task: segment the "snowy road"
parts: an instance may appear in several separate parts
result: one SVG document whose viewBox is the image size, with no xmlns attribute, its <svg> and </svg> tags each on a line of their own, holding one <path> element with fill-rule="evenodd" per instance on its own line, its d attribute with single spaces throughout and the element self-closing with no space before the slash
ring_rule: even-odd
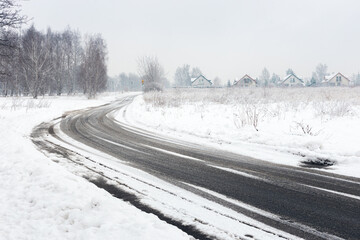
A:
<svg viewBox="0 0 360 240">
<path fill-rule="evenodd" d="M 118 110 L 126 114 L 126 108 L 133 98 L 127 96 L 120 101 L 99 107 L 69 114 L 42 129 L 38 128 L 39 133 L 46 128 L 53 140 L 33 141 L 44 149 L 56 146 L 57 151 L 66 151 L 62 147 L 66 142 L 74 155 L 81 142 L 81 150 L 87 152 L 85 145 L 97 150 L 97 155 L 105 154 L 114 157 L 111 161 L 98 161 L 86 156 L 79 165 L 85 165 L 88 170 L 94 171 L 109 179 L 114 180 L 129 187 L 130 183 L 121 181 L 121 177 L 114 172 L 120 172 L 118 164 L 122 164 L 136 168 L 191 194 L 182 196 L 172 192 L 165 187 L 152 182 L 151 186 L 156 190 L 163 189 L 168 195 L 175 195 L 189 204 L 197 201 L 190 196 L 198 196 L 204 202 L 191 205 L 192 210 L 185 207 L 188 205 L 178 206 L 171 206 L 171 200 L 165 200 L 158 206 L 145 198 L 142 202 L 127 200 L 139 208 L 155 214 L 197 238 L 247 239 L 253 237 L 290 239 L 297 237 L 309 239 L 358 239 L 360 235 L 360 179 L 320 172 L 313 169 L 300 168 L 278 165 L 227 152 L 217 150 L 175 139 L 169 139 L 115 120 L 114 116 Z M 199 217 L 193 217 L 199 224 L 193 224 L 193 228 L 185 228 L 192 223 L 185 219 L 182 226 L 182 216 L 195 216 L 197 212 L 211 210 L 213 215 L 207 213 Z M 108 190 L 115 196 L 125 199 L 124 194 L 116 194 L 114 189 L 92 179 L 95 184 Z M 229 219 L 236 223 L 227 230 L 221 217 Z M 162 197 L 153 194 L 152 190 L 147 190 L 143 194 L 155 200 Z M 221 209 L 216 209 L 216 205 L 229 209 L 231 213 Z M 141 190 L 131 187 L 138 197 Z M 241 226 L 251 227 L 245 230 Z M 175 212 L 183 214 L 171 215 Z M 70 157 L 64 153 L 63 157 Z M 232 216 L 232 212 L 239 214 Z M 257 231 L 264 232 L 257 235 Z M 71 138 L 77 141 L 72 143 Z M 152 208 L 147 208 L 147 203 Z M 176 210 L 170 211 L 170 207 Z"/>
</svg>

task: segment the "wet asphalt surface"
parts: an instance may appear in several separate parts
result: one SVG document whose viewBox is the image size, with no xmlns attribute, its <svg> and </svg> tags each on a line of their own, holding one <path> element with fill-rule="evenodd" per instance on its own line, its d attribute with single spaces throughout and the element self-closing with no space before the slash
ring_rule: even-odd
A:
<svg viewBox="0 0 360 240">
<path fill-rule="evenodd" d="M 68 135 L 76 140 L 120 159 L 128 161 L 131 165 L 188 190 L 194 192 L 267 224 L 274 227 L 306 239 L 328 239 L 335 236 L 346 239 L 360 239 L 360 179 L 342 176 L 302 167 L 291 167 L 267 162 L 179 140 L 171 139 L 138 129 L 116 122 L 113 117 L 113 112 L 128 105 L 132 100 L 131 96 L 113 103 L 66 116 L 61 122 L 61 130 Z M 201 187 L 277 215 L 281 217 L 281 222 L 204 193 L 200 193 L 184 183 Z M 316 229 L 317 233 L 311 232 L 306 226 Z M 232 169 L 232 171 L 225 170 L 220 168 Z M 344 193 L 345 196 L 334 192 Z"/>
</svg>

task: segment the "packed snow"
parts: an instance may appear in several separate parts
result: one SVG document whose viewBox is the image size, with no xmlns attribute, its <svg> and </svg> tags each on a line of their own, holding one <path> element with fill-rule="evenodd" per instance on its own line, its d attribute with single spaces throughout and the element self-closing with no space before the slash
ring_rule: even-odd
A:
<svg viewBox="0 0 360 240">
<path fill-rule="evenodd" d="M 235 89 L 177 89 L 169 91 L 148 93 L 137 97 L 127 110 L 127 121 L 137 126 L 163 134 L 203 144 L 273 162 L 295 166 L 303 165 L 304 163 L 331 164 L 321 170 L 351 176 L 360 177 L 360 151 L 358 141 L 360 137 L 360 88 L 267 88 Z"/>
<path fill-rule="evenodd" d="M 36 149 L 29 136 L 33 127 L 42 122 L 61 116 L 64 112 L 103 104 L 116 99 L 117 95 L 107 95 L 95 100 L 89 100 L 84 97 L 47 97 L 39 99 L 23 98 L 0 98 L 0 130 L 2 134 L 0 141 L 1 148 L 0 155 L 0 239 L 116 239 L 120 237 L 124 239 L 189 239 L 188 235 L 176 228 L 158 219 L 155 215 L 144 213 L 127 203 L 115 198 L 105 191 L 98 188 L 84 179 L 71 173 L 65 168 L 49 159 Z"/>
</svg>

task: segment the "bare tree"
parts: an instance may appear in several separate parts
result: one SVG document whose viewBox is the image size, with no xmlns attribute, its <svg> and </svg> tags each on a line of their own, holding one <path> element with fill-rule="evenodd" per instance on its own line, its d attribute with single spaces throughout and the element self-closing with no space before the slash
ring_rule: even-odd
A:
<svg viewBox="0 0 360 240">
<path fill-rule="evenodd" d="M 309 86 L 313 86 L 312 87 L 316 86 L 316 84 L 318 80 L 317 81 L 317 76 L 316 72 L 312 72 L 312 76 L 310 80 Z"/>
<path fill-rule="evenodd" d="M 68 27 L 62 34 L 62 46 L 64 53 L 64 62 L 65 60 L 64 67 L 64 86 L 66 90 L 67 94 L 71 94 L 75 92 L 77 88 L 77 80 L 79 73 L 79 68 L 81 61 L 81 57 L 83 54 L 83 50 L 81 46 L 81 36 L 79 32 L 73 31 Z"/>
<path fill-rule="evenodd" d="M 81 35 L 77 32 L 73 31 L 69 28 L 63 32 L 54 32 L 49 28 L 45 34 L 36 30 L 34 26 L 24 31 L 22 36 L 13 31 L 28 19 L 20 14 L 20 7 L 17 0 L 0 0 L 0 94 L 31 94 L 35 99 L 41 94 L 55 94 L 60 95 L 65 91 L 69 94 L 75 92 L 81 86 L 84 92 L 90 97 L 94 97 L 96 93 L 105 88 L 107 79 L 106 55 L 107 57 L 106 45 L 104 41 L 99 35 L 95 36 L 90 36 L 85 43 L 85 50 L 81 45 Z"/>
<path fill-rule="evenodd" d="M 48 44 L 49 48 L 49 64 L 51 65 L 52 71 L 48 75 L 46 79 L 46 84 L 49 88 L 48 91 L 50 95 L 56 94 L 61 96 L 64 86 L 65 72 L 64 67 L 65 69 L 65 53 L 62 45 L 63 43 L 62 39 L 62 35 L 59 33 L 52 32 L 50 28 L 48 28 L 45 38 Z"/>
<path fill-rule="evenodd" d="M 80 81 L 82 85 L 83 91 L 90 98 L 94 98 L 96 95 L 98 93 L 106 88 L 107 80 L 107 67 L 106 63 L 107 55 L 107 50 L 105 42 L 99 34 L 90 36 L 86 40 L 83 58 L 82 62 L 80 66 Z"/>
<path fill-rule="evenodd" d="M 144 81 L 144 87 L 143 89 L 145 92 L 150 91 L 160 91 L 164 88 L 163 81 L 165 78 L 164 70 L 162 66 L 160 64 L 157 58 L 152 56 L 143 56 L 138 59 L 138 69 L 139 75 Z"/>
<path fill-rule="evenodd" d="M 110 78 L 108 80 L 107 90 L 114 91 L 138 91 L 142 89 L 142 84 L 140 78 L 137 74 L 133 73 L 122 73 L 117 76 L 118 77 Z"/>
<path fill-rule="evenodd" d="M 26 16 L 21 16 L 20 11 L 20 7 L 16 0 L 0 0 L 0 28 L 14 28 L 18 27 L 27 20 Z"/>
<path fill-rule="evenodd" d="M 286 71 L 286 75 L 295 74 L 293 70 L 290 68 Z"/>
<path fill-rule="evenodd" d="M 316 73 L 316 83 L 319 84 L 322 82 L 327 74 L 327 70 L 328 68 L 326 64 L 321 64 L 321 63 L 317 65 L 315 73 Z"/>
<path fill-rule="evenodd" d="M 37 31 L 34 26 L 31 26 L 25 33 L 22 39 L 22 45 L 20 55 L 20 60 L 22 73 L 24 77 L 25 83 L 27 88 L 34 98 L 37 98 L 40 93 L 44 94 L 46 90 L 46 86 L 45 84 L 46 78 L 52 69 L 50 62 L 50 48 L 49 44 L 44 35 Z"/>
<path fill-rule="evenodd" d="M 48 84 L 50 88 L 49 93 L 54 94 L 61 95 L 64 91 L 68 94 L 73 93 L 76 89 L 76 85 L 82 50 L 80 43 L 80 34 L 74 32 L 68 28 L 65 32 L 52 32 L 49 28 L 47 32 L 46 38 L 49 42 L 51 55 L 50 54 L 50 59 L 53 70 L 50 75 L 48 80 Z"/>
<path fill-rule="evenodd" d="M 280 77 L 280 76 L 274 73 L 273 74 L 270 80 L 270 81 L 273 86 L 275 86 L 279 84 L 281 78 Z"/>
<path fill-rule="evenodd" d="M 21 94 L 25 95 L 30 94 L 35 98 L 42 94 L 55 94 L 60 95 L 64 92 L 71 94 L 81 88 L 90 97 L 94 97 L 96 93 L 102 90 L 106 87 L 107 75 L 106 58 L 107 54 L 105 41 L 98 35 L 89 37 L 85 43 L 85 50 L 81 44 L 81 36 L 78 32 L 72 31 L 69 27 L 63 32 L 53 32 L 49 27 L 45 34 L 36 30 L 34 26 L 24 31 L 22 36 L 16 33 L 13 29 L 21 25 L 27 18 L 19 15 L 19 6 L 16 4 L 17 0 L 0 0 L 0 94 L 6 95 Z"/>
<path fill-rule="evenodd" d="M 221 80 L 217 75 L 213 80 L 213 86 L 216 87 L 220 87 L 221 85 Z"/>
<path fill-rule="evenodd" d="M 183 87 L 190 86 L 191 84 L 190 69 L 190 65 L 186 64 L 185 63 L 182 67 L 178 67 L 176 70 L 174 78 L 175 82 L 175 85 L 178 86 Z"/>
<path fill-rule="evenodd" d="M 1 94 L 5 96 L 10 95 L 18 94 L 19 86 L 18 69 L 19 63 L 18 65 L 19 59 L 19 47 L 20 43 L 19 42 L 20 38 L 18 34 L 14 32 L 8 32 L 7 38 L 11 47 L 0 46 L 0 86 Z"/>
<path fill-rule="evenodd" d="M 0 0 L 0 46 L 12 46 L 11 41 L 9 41 L 8 36 L 12 29 L 20 27 L 22 23 L 23 23 L 27 20 L 26 16 L 22 16 L 20 13 L 20 7 L 16 0 Z"/>
<path fill-rule="evenodd" d="M 17 59 L 18 55 L 19 37 L 14 31 L 14 29 L 19 27 L 23 23 L 26 21 L 26 17 L 20 14 L 20 7 L 15 0 L 0 0 L 0 86 L 2 94 L 7 95 L 10 89 L 10 94 L 13 94 L 17 85 L 17 79 L 14 75 L 18 64 L 16 64 Z"/>
<path fill-rule="evenodd" d="M 129 73 L 128 76 L 129 90 L 132 91 L 138 91 L 142 89 L 142 84 L 140 78 L 137 74 L 133 73 Z"/>
<path fill-rule="evenodd" d="M 133 83 L 129 78 L 128 74 L 124 73 L 120 73 L 118 77 L 119 79 L 120 85 L 122 90 L 129 91 L 131 88 L 133 84 Z"/>
<path fill-rule="evenodd" d="M 267 87 L 269 83 L 270 78 L 270 74 L 268 70 L 266 69 L 268 68 L 264 68 L 262 71 L 262 74 L 260 78 L 261 82 L 261 85 L 265 87 Z"/>
<path fill-rule="evenodd" d="M 200 76 L 201 74 L 202 76 L 202 71 L 197 67 L 193 67 L 191 73 L 191 78 L 196 78 Z"/>
</svg>

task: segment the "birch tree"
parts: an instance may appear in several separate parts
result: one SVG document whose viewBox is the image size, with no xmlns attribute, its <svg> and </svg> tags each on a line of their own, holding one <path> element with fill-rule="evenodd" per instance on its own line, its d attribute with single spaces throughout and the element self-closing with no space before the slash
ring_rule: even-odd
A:
<svg viewBox="0 0 360 240">
<path fill-rule="evenodd" d="M 105 42 L 100 35 L 93 35 L 88 37 L 86 40 L 83 58 L 80 67 L 80 80 L 84 93 L 90 98 L 94 98 L 96 95 L 98 93 L 106 88 L 107 80 L 107 67 L 106 62 L 107 54 L 107 50 Z"/>
<path fill-rule="evenodd" d="M 73 31 L 69 28 L 62 33 L 62 47 L 64 51 L 65 56 L 64 57 L 65 64 L 64 68 L 64 84 L 67 94 L 71 94 L 75 92 L 77 88 L 78 84 L 77 85 L 77 80 L 79 73 L 79 68 L 81 61 L 81 57 L 83 54 L 83 50 L 81 46 L 81 36 L 79 32 Z"/>
<path fill-rule="evenodd" d="M 7 95 L 9 91 L 11 95 L 15 93 L 16 89 L 18 86 L 18 78 L 16 74 L 18 65 L 18 54 L 19 38 L 18 34 L 13 31 L 22 26 L 20 25 L 26 21 L 26 16 L 21 15 L 20 10 L 20 6 L 18 5 L 16 0 L 0 0 L 0 86 L 3 95 Z"/>
<path fill-rule="evenodd" d="M 59 33 L 54 33 L 49 28 L 45 37 L 49 47 L 48 52 L 49 50 L 49 63 L 52 70 L 46 78 L 50 96 L 53 94 L 59 95 L 63 92 L 64 84 L 66 78 L 65 71 L 65 53 L 63 47 L 62 35 Z"/>
<path fill-rule="evenodd" d="M 22 73 L 24 77 L 26 88 L 33 97 L 37 98 L 39 94 L 45 94 L 45 85 L 46 77 L 52 69 L 50 63 L 50 49 L 49 44 L 46 40 L 44 35 L 37 31 L 34 26 L 31 26 L 25 33 L 21 40 L 22 44 L 20 54 L 20 60 Z"/>
<path fill-rule="evenodd" d="M 185 63 L 182 67 L 178 67 L 176 70 L 174 78 L 176 86 L 181 87 L 191 86 L 190 67 L 190 65 L 186 64 Z"/>
<path fill-rule="evenodd" d="M 14 32 L 9 32 L 7 38 L 9 42 L 7 47 L 3 46 L 0 47 L 0 90 L 1 90 L 0 94 L 5 95 L 3 96 L 18 94 L 19 86 L 20 88 L 19 81 L 18 73 L 19 51 L 19 44 L 20 46 L 19 39 L 20 39 L 18 34 Z"/>
</svg>

